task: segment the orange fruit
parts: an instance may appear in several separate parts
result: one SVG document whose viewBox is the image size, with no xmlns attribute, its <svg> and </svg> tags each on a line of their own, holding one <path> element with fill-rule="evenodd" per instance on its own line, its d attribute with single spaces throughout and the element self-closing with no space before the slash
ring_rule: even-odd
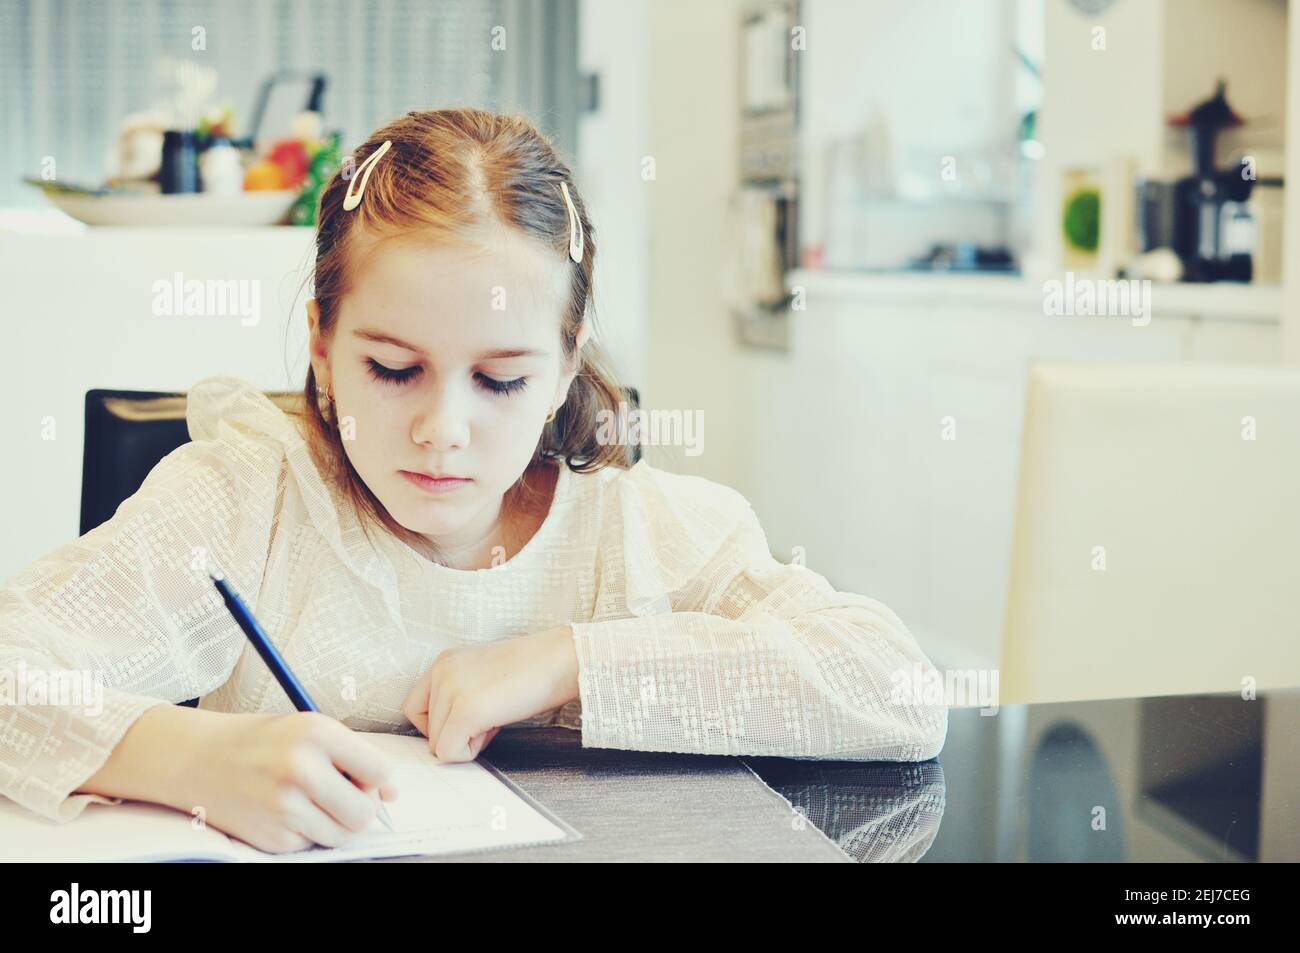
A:
<svg viewBox="0 0 1300 953">
<path fill-rule="evenodd" d="M 280 190 L 285 188 L 283 169 L 276 163 L 262 158 L 245 169 L 243 187 L 245 191 Z"/>
</svg>

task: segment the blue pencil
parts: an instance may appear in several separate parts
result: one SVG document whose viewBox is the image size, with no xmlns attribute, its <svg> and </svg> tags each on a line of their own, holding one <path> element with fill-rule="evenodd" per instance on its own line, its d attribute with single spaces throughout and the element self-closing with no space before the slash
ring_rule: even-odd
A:
<svg viewBox="0 0 1300 953">
<path fill-rule="evenodd" d="M 320 711 L 243 602 L 223 578 L 210 572 L 209 574 L 230 612 L 288 696 L 298 711 Z M 381 821 L 390 831 L 394 830 L 387 808 L 381 802 L 378 814 Z"/>
</svg>

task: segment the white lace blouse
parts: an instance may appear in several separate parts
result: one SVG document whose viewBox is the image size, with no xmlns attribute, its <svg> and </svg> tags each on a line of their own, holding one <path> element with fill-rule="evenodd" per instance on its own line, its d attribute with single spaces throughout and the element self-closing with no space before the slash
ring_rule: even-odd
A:
<svg viewBox="0 0 1300 953">
<path fill-rule="evenodd" d="M 672 474 L 645 463 L 582 475 L 561 467 L 550 512 L 523 549 L 492 569 L 458 570 L 436 564 L 381 529 L 366 537 L 351 506 L 322 477 L 295 422 L 261 392 L 239 377 L 210 377 L 190 390 L 186 419 L 192 440 L 166 456 L 108 522 L 43 556 L 0 587 L 0 793 L 52 820 L 72 820 L 91 802 L 117 804 L 119 799 L 71 793 L 95 773 L 136 718 L 151 706 L 203 696 L 199 707 L 228 712 L 292 711 L 292 705 L 237 626 L 205 572 L 208 564 L 220 566 L 321 709 L 357 731 L 412 730 L 399 708 L 416 680 L 447 647 L 508 639 L 571 623 L 579 666 L 580 699 L 525 722 L 580 729 L 583 746 L 663 751 L 870 760 L 925 760 L 939 753 L 947 733 L 945 708 L 890 699 L 895 679 L 933 668 L 901 621 L 880 601 L 834 590 L 819 573 L 774 559 L 753 510 L 741 493 L 701 477 Z M 100 689 L 68 692 L 75 682 Z"/>
</svg>

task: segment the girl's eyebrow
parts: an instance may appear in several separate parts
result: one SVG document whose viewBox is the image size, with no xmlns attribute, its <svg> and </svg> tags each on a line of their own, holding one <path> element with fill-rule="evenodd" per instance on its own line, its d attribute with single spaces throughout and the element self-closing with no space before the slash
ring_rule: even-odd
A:
<svg viewBox="0 0 1300 953">
<path fill-rule="evenodd" d="M 401 348 L 412 351 L 423 356 L 428 356 L 424 350 L 386 333 L 370 329 L 360 329 L 353 332 L 355 336 L 367 340 L 394 345 Z M 521 348 L 504 348 L 484 352 L 479 355 L 480 359 L 506 358 L 530 356 L 544 356 L 549 353 L 544 350 Z"/>
</svg>

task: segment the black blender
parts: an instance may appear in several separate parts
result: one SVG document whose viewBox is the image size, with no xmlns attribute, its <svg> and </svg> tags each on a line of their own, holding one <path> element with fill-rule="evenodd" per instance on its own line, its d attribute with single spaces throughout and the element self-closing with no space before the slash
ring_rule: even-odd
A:
<svg viewBox="0 0 1300 953">
<path fill-rule="evenodd" d="M 1183 264 L 1185 281 L 1206 282 L 1222 280 L 1247 282 L 1251 281 L 1254 226 L 1253 217 L 1246 203 L 1256 182 L 1252 169 L 1245 165 L 1215 170 L 1215 146 L 1219 130 L 1242 125 L 1244 120 L 1226 102 L 1225 81 L 1219 80 L 1215 94 L 1184 115 L 1172 118 L 1169 124 L 1188 128 L 1192 154 L 1193 174 L 1175 183 L 1173 197 L 1173 247 Z"/>
</svg>

